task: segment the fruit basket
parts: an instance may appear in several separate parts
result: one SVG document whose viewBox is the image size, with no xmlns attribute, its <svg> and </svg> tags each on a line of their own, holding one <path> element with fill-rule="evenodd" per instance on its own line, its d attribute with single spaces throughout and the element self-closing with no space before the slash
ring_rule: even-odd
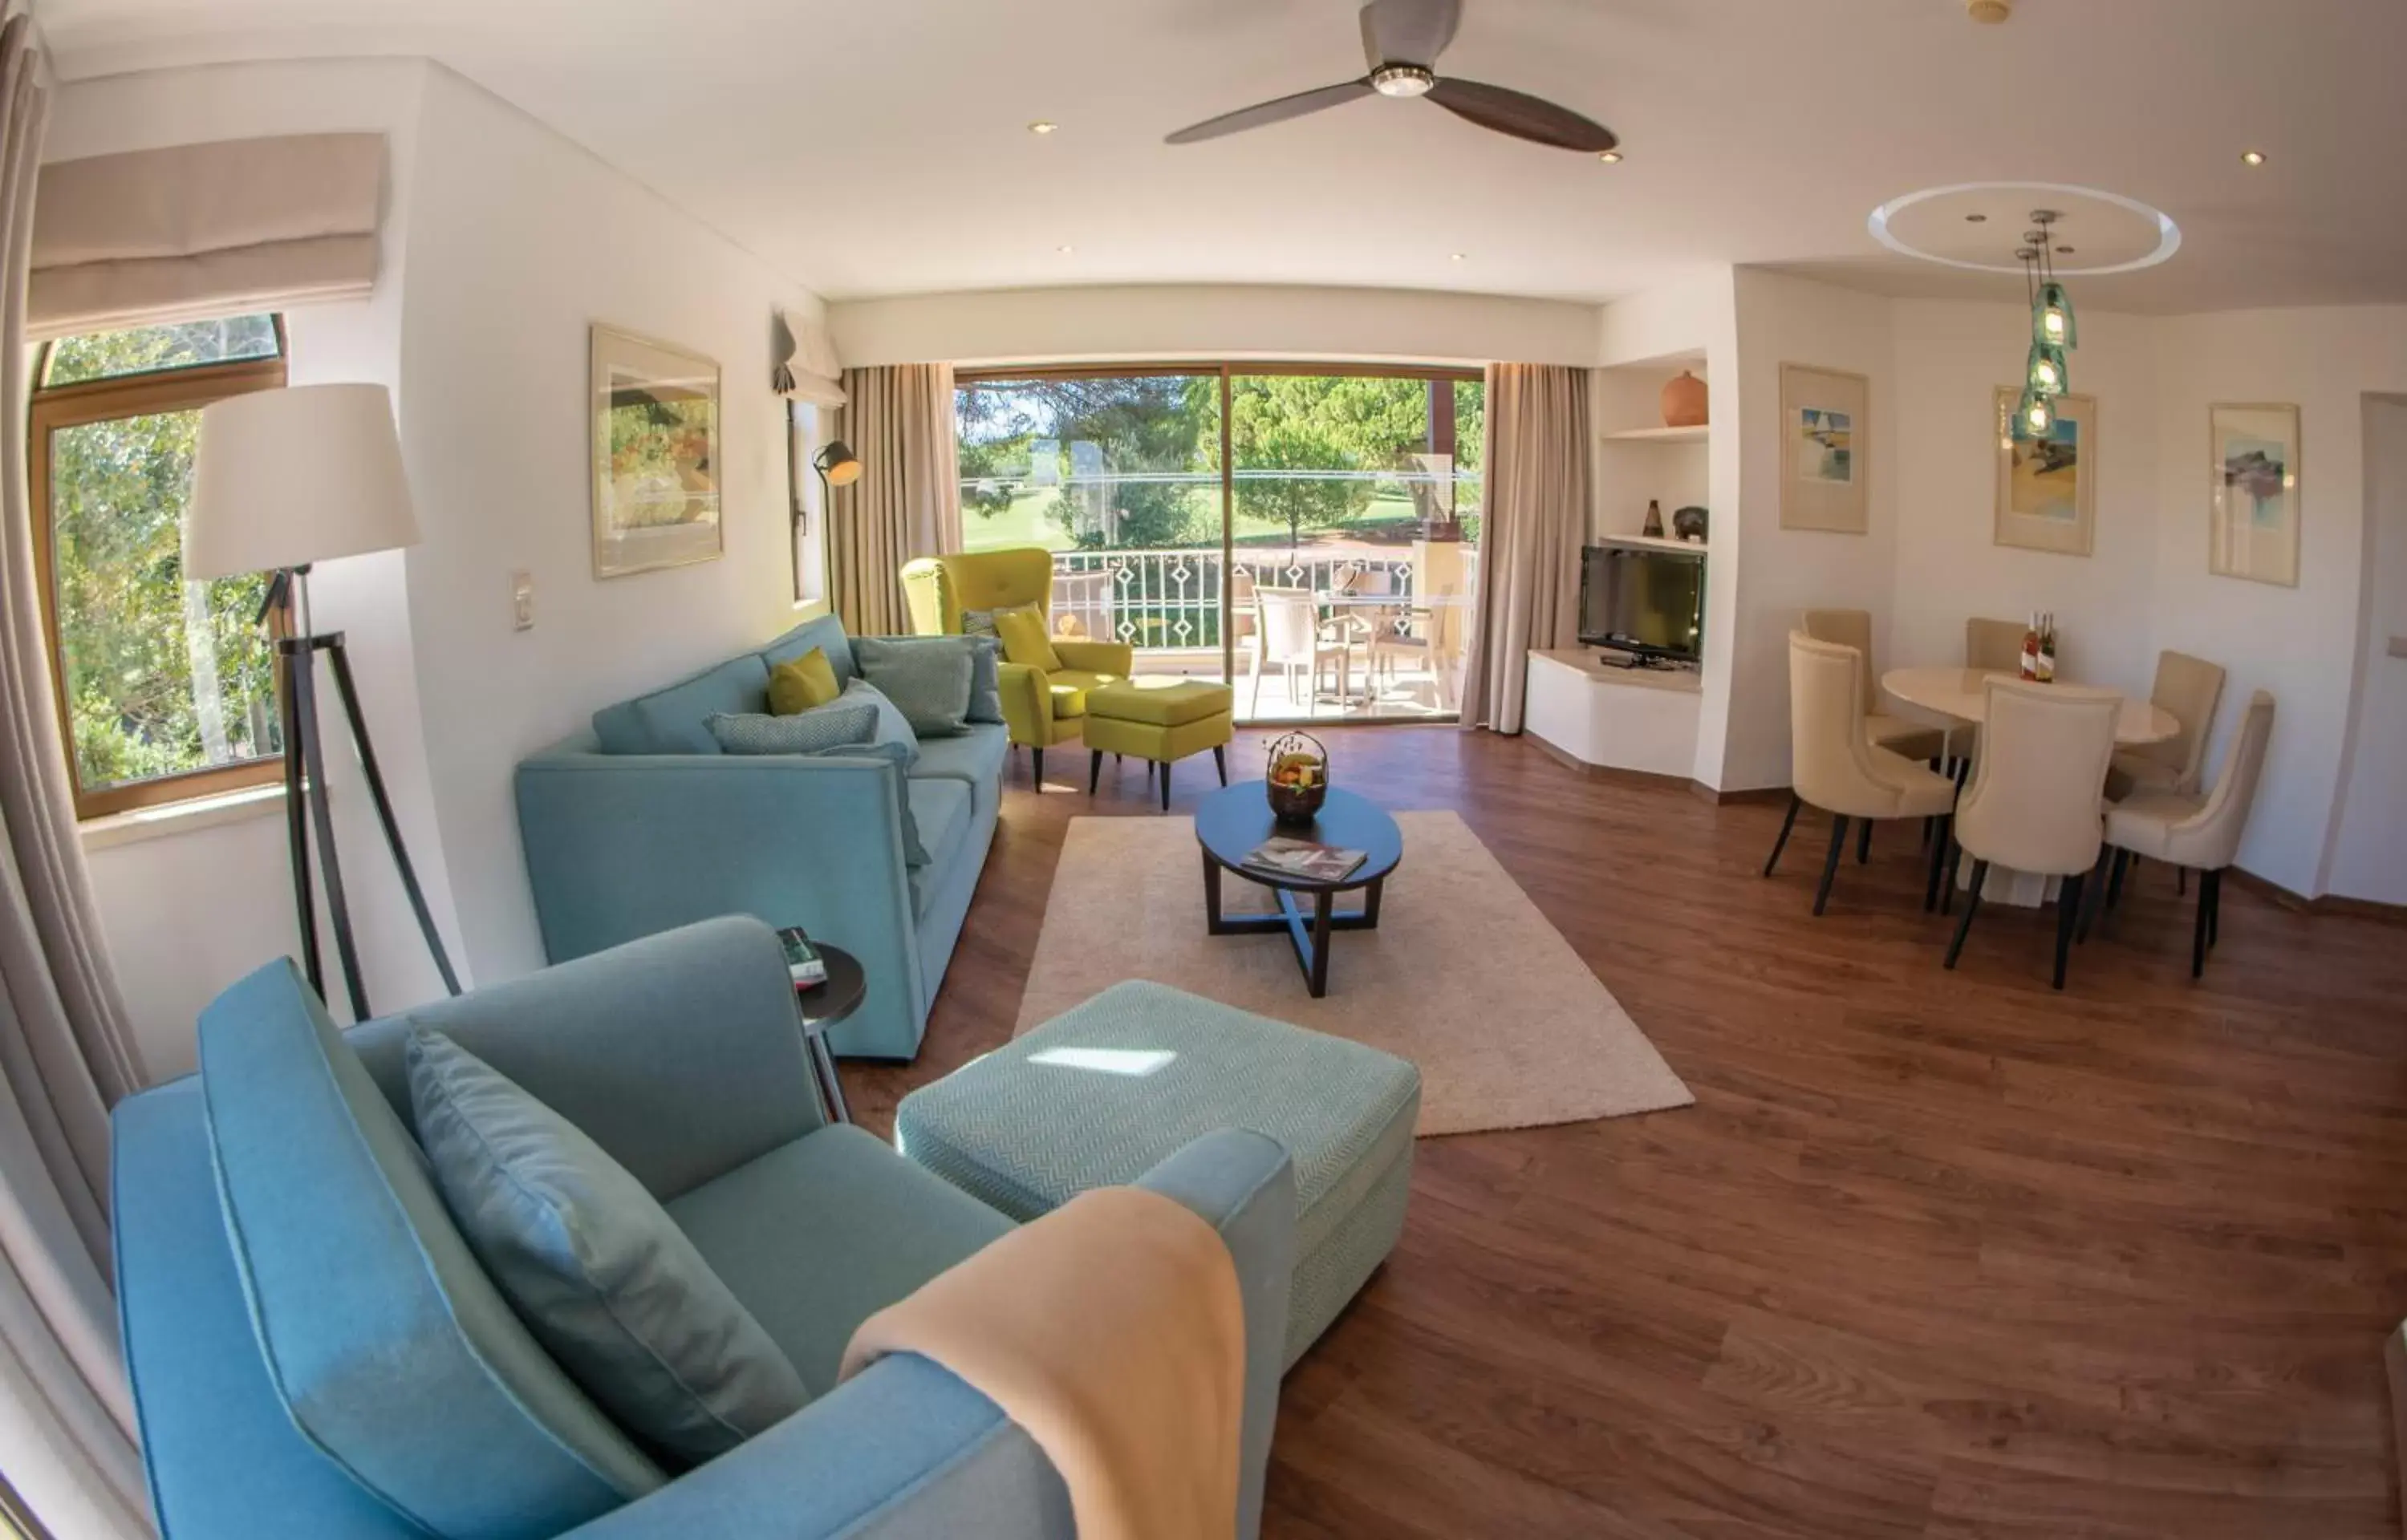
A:
<svg viewBox="0 0 2407 1540">
<path fill-rule="evenodd" d="M 1328 757 L 1323 744 L 1308 734 L 1294 731 L 1275 740 L 1268 748 L 1265 776 L 1267 797 L 1275 819 L 1281 824 L 1304 825 L 1313 822 L 1325 801 L 1328 785 Z"/>
</svg>

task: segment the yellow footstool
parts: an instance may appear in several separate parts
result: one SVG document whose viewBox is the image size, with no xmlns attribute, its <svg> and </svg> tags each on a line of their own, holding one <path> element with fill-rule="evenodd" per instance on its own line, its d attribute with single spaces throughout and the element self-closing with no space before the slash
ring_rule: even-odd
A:
<svg viewBox="0 0 2407 1540">
<path fill-rule="evenodd" d="M 1168 811 L 1172 762 L 1207 748 L 1212 750 L 1222 786 L 1228 784 L 1225 748 L 1232 739 L 1233 690 L 1225 684 L 1158 676 L 1119 680 L 1088 691 L 1083 738 L 1091 754 L 1090 796 L 1096 792 L 1104 754 L 1136 756 L 1158 767 L 1162 809 Z"/>
</svg>

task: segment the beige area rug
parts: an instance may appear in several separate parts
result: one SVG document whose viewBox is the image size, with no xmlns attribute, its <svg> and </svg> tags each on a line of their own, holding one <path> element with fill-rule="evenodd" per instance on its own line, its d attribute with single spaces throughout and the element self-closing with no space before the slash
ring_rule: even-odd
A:
<svg viewBox="0 0 2407 1540">
<path fill-rule="evenodd" d="M 1022 1034 L 1122 979 L 1142 978 L 1395 1053 L 1418 1065 L 1424 1080 L 1418 1133 L 1427 1136 L 1584 1121 L 1689 1105 L 1695 1098 L 1602 983 L 1459 816 L 1450 812 L 1399 812 L 1405 858 L 1387 882 L 1378 928 L 1333 935 L 1329 996 L 1313 1000 L 1284 935 L 1211 936 L 1205 930 L 1200 853 L 1189 818 L 1081 817 L 1070 823 L 1015 1031 Z M 1224 910 L 1232 914 L 1271 909 L 1268 891 L 1224 872 Z"/>
</svg>

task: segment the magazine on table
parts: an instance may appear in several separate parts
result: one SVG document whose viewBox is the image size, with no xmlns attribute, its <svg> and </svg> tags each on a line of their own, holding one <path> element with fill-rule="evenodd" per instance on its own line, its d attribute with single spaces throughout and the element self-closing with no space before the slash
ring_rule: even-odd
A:
<svg viewBox="0 0 2407 1540">
<path fill-rule="evenodd" d="M 1368 853 L 1359 850 L 1341 848 L 1312 841 L 1280 836 L 1271 838 L 1252 851 L 1241 864 L 1242 868 L 1277 878 L 1325 883 L 1343 880 L 1365 862 Z"/>
<path fill-rule="evenodd" d="M 824 959 L 802 928 L 786 926 L 777 932 L 784 953 L 790 980 L 796 987 L 806 987 L 825 982 L 827 973 Z"/>
</svg>

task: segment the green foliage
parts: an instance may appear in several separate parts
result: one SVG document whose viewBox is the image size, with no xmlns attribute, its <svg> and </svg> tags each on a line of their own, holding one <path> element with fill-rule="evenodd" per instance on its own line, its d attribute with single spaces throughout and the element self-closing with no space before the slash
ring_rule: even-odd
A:
<svg viewBox="0 0 2407 1540">
<path fill-rule="evenodd" d="M 182 575 L 179 521 L 190 491 L 198 413 L 186 411 L 106 420 L 59 429 L 50 442 L 53 579 L 63 675 L 78 782 L 87 790 L 276 753 L 273 647 L 256 622 L 266 581 L 256 575 L 188 586 Z M 77 368 L 96 378 L 188 362 L 194 345 L 185 329 L 159 328 L 76 340 Z"/>
<path fill-rule="evenodd" d="M 272 357 L 279 349 L 273 318 L 267 314 L 180 323 L 60 339 L 52 347 L 47 383 L 54 386 L 239 360 Z"/>
</svg>

